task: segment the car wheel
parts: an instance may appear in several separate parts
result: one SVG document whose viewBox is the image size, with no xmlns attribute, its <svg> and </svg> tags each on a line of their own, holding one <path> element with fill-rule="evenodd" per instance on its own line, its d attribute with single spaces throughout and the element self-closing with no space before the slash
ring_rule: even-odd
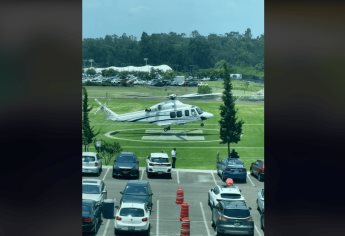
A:
<svg viewBox="0 0 345 236">
<path fill-rule="evenodd" d="M 222 181 L 225 181 L 225 178 L 223 173 L 221 177 Z"/>
<path fill-rule="evenodd" d="M 258 181 L 262 181 L 262 175 L 260 174 L 258 174 Z"/>
<path fill-rule="evenodd" d="M 214 229 L 215 228 L 215 224 L 212 218 L 212 222 L 211 225 Z"/>
<path fill-rule="evenodd" d="M 253 176 L 254 175 L 251 167 L 250 169 L 250 174 Z"/>
<path fill-rule="evenodd" d="M 257 209 L 260 213 L 260 210 L 258 200 L 256 200 L 257 205 Z"/>
<path fill-rule="evenodd" d="M 261 229 L 264 230 L 264 217 L 262 214 L 260 218 L 261 225 Z"/>
<path fill-rule="evenodd" d="M 150 178 L 151 178 L 151 173 L 149 172 L 147 172 L 147 177 Z"/>
<path fill-rule="evenodd" d="M 114 235 L 119 235 L 119 234 L 118 230 L 114 229 Z"/>
<path fill-rule="evenodd" d="M 169 179 L 172 179 L 172 174 L 171 173 L 168 175 Z"/>
<path fill-rule="evenodd" d="M 95 223 L 94 228 L 92 232 L 95 236 L 97 233 L 97 227 L 99 223 L 99 222 L 98 218 L 97 221 Z"/>
</svg>

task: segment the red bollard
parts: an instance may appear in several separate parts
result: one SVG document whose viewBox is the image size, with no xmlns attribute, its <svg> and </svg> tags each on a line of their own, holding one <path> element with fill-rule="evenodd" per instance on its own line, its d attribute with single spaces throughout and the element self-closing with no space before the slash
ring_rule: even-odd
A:
<svg viewBox="0 0 345 236">
<path fill-rule="evenodd" d="M 182 221 L 182 219 L 186 217 L 188 218 L 189 216 L 189 206 L 187 202 L 183 202 L 181 205 L 180 216 L 180 221 Z"/>
<path fill-rule="evenodd" d="M 183 219 L 182 217 L 181 226 L 181 232 L 180 236 L 189 236 L 190 234 L 190 222 L 188 217 L 184 217 Z"/>
<path fill-rule="evenodd" d="M 176 194 L 176 204 L 182 204 L 184 200 L 184 192 L 182 188 L 182 187 L 179 186 L 177 189 Z"/>
</svg>

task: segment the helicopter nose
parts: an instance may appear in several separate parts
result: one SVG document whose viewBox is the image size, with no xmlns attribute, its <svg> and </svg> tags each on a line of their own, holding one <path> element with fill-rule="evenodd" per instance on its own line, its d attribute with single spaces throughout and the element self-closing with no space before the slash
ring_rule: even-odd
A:
<svg viewBox="0 0 345 236">
<path fill-rule="evenodd" d="M 203 112 L 202 115 L 201 119 L 204 120 L 214 117 L 215 116 L 211 113 L 207 112 Z"/>
</svg>

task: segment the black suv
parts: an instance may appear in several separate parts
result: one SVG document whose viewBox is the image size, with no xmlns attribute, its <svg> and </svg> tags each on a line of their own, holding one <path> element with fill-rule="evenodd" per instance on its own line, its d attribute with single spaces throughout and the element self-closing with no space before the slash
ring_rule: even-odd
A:
<svg viewBox="0 0 345 236">
<path fill-rule="evenodd" d="M 239 180 L 243 182 L 246 182 L 247 175 L 247 171 L 242 160 L 238 158 L 226 158 L 221 161 L 217 161 L 217 172 L 220 177 L 224 182 L 227 178 L 231 178 L 234 180 Z"/>
<path fill-rule="evenodd" d="M 83 199 L 82 202 L 82 232 L 90 232 L 94 234 L 98 233 L 97 232 L 97 229 L 100 224 L 102 220 L 102 212 L 101 203 L 95 202 L 97 201 L 87 199 Z"/>
<path fill-rule="evenodd" d="M 254 223 L 250 213 L 251 208 L 247 206 L 244 201 L 236 201 L 220 201 L 212 210 L 212 225 L 215 229 L 218 235 L 223 234 L 227 234 L 254 235 Z"/>
<path fill-rule="evenodd" d="M 117 157 L 114 162 L 112 175 L 115 179 L 116 176 L 126 176 L 139 178 L 139 162 L 137 156 L 132 152 L 121 152 Z"/>
<path fill-rule="evenodd" d="M 151 210 L 153 205 L 152 200 L 152 195 L 153 195 L 150 184 L 148 181 L 142 180 L 129 180 L 123 191 L 120 192 L 122 195 L 120 202 L 120 206 L 123 202 L 133 202 L 146 203 L 149 209 Z"/>
</svg>

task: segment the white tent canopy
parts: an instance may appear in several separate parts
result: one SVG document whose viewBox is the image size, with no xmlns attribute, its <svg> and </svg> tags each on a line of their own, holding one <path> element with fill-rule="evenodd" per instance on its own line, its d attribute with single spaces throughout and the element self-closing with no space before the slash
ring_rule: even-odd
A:
<svg viewBox="0 0 345 236">
<path fill-rule="evenodd" d="M 121 72 L 126 71 L 131 72 L 135 71 L 136 72 L 150 72 L 152 68 L 156 70 L 158 70 L 157 69 L 162 71 L 165 72 L 169 70 L 172 70 L 172 68 L 167 65 L 163 65 L 155 66 L 145 65 L 147 66 L 136 67 L 136 66 L 118 67 L 113 66 L 105 68 L 94 68 L 97 73 L 101 73 L 103 69 L 104 70 L 113 69 L 113 70 Z"/>
</svg>

